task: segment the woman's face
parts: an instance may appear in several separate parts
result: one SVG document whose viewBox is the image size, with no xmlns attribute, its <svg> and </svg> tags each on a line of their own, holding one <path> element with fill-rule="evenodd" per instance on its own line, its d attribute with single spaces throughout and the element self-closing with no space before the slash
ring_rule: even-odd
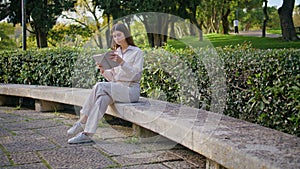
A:
<svg viewBox="0 0 300 169">
<path fill-rule="evenodd" d="M 113 34 L 113 40 L 117 43 L 115 44 L 121 45 L 122 43 L 126 43 L 126 39 L 125 41 L 126 38 L 123 32 L 119 31 L 114 31 Z"/>
</svg>

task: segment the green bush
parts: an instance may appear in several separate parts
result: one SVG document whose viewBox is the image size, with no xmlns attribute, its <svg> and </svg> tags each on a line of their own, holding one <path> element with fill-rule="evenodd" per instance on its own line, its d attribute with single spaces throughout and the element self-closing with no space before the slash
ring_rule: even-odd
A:
<svg viewBox="0 0 300 169">
<path fill-rule="evenodd" d="M 168 48 L 162 49 L 151 49 L 145 50 L 145 63 L 143 75 L 141 85 L 142 91 L 142 95 L 147 97 L 151 97 L 156 99 L 183 104 L 198 108 L 208 104 L 210 100 L 210 96 L 208 91 L 209 83 L 207 72 L 204 68 L 203 64 L 195 64 L 201 62 L 200 58 L 197 58 L 192 50 L 176 50 L 172 48 Z"/>
<path fill-rule="evenodd" d="M 96 81 L 96 79 L 103 80 L 95 68 L 95 64 L 91 58 L 91 55 L 97 52 L 102 52 L 98 50 L 90 50 L 74 48 L 52 48 L 50 49 L 31 50 L 25 51 L 4 51 L 0 52 L 1 69 L 0 72 L 0 83 L 15 83 L 20 84 L 43 85 L 53 86 L 72 87 L 83 87 L 88 88 L 92 86 Z"/>
<path fill-rule="evenodd" d="M 221 50 L 220 54 L 224 61 L 226 70 L 227 88 L 228 93 L 227 102 L 227 107 L 225 111 L 225 114 L 269 127 L 275 129 L 300 136 L 300 54 L 299 50 L 293 49 L 263 50 L 254 49 L 246 45 Z"/>
<path fill-rule="evenodd" d="M 141 85 L 141 92 L 142 96 L 183 104 L 217 112 L 213 107 L 221 107 L 224 103 L 224 114 L 241 119 L 245 120 L 288 133 L 300 136 L 300 130 L 299 126 L 300 120 L 300 50 L 292 49 L 259 50 L 252 48 L 249 44 L 232 47 L 218 48 L 215 50 L 203 48 L 199 49 L 175 49 L 169 46 L 158 49 L 144 49 L 145 53 L 145 59 L 144 70 Z M 91 50 L 75 48 L 57 48 L 53 49 L 47 49 L 27 51 L 0 51 L 0 83 L 12 83 L 71 87 L 90 88 L 98 81 L 104 81 L 95 67 L 94 62 L 91 58 L 91 55 L 103 51 L 99 50 Z M 226 100 L 218 99 L 218 96 L 222 95 L 225 90 L 222 85 L 224 82 L 226 89 Z"/>
</svg>

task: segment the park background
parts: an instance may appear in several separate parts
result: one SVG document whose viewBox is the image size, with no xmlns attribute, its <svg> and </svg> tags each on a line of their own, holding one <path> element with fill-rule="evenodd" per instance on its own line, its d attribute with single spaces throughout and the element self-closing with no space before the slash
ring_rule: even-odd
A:
<svg viewBox="0 0 300 169">
<path fill-rule="evenodd" d="M 273 7 L 268 5 L 266 9 L 263 0 L 227 1 L 220 2 L 211 0 L 203 1 L 153 1 L 149 2 L 139 1 L 99 1 L 95 0 L 62 1 L 27 1 L 26 8 L 26 36 L 22 36 L 22 10 L 20 1 L 13 0 L 9 1 L 1 1 L 0 43 L 0 59 L 1 63 L 0 76 L 0 83 L 10 83 L 90 88 L 96 81 L 104 80 L 97 71 L 91 58 L 92 54 L 107 50 L 108 45 L 106 32 L 114 22 L 119 21 L 129 26 L 138 46 L 142 47 L 145 52 L 145 68 L 141 84 L 142 96 L 184 104 L 200 108 L 210 109 L 212 102 L 211 78 L 207 71 L 207 65 L 203 65 L 203 60 L 211 55 L 212 51 L 198 45 L 203 39 L 209 42 L 214 47 L 223 63 L 227 90 L 226 105 L 223 113 L 235 117 L 288 133 L 300 136 L 300 92 L 299 49 L 300 43 L 296 34 L 290 39 L 286 39 L 278 12 L 279 6 Z M 140 34 L 139 31 L 148 23 L 127 21 L 126 16 L 133 15 L 139 12 L 161 12 L 179 16 L 196 27 L 183 27 L 179 30 L 175 30 L 178 37 L 155 35 Z M 197 84 L 199 95 L 192 95 L 189 87 L 179 83 L 176 78 L 177 70 L 165 70 L 163 62 L 172 62 L 172 55 L 178 56 L 180 60 L 186 64 L 191 71 L 188 77 L 193 77 Z M 293 21 L 289 28 L 300 27 L 300 11 L 299 2 L 282 0 L 281 2 L 293 2 L 290 17 Z M 233 34 L 233 23 L 234 19 L 239 19 L 239 26 L 240 34 Z M 255 36 L 243 36 L 243 32 L 261 32 Z M 264 36 L 263 30 L 265 22 L 266 33 L 279 36 L 271 37 Z M 173 25 L 165 24 L 168 32 L 172 32 Z M 27 37 L 23 46 L 22 37 Z M 158 37 L 158 41 L 152 40 Z M 199 58 L 199 53 L 203 54 Z"/>
</svg>

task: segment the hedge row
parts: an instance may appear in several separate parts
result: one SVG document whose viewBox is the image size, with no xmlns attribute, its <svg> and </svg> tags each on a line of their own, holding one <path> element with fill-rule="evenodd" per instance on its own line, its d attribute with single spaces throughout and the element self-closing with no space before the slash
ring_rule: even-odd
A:
<svg viewBox="0 0 300 169">
<path fill-rule="evenodd" d="M 175 49 L 169 46 L 159 49 L 145 49 L 145 60 L 143 76 L 141 82 L 142 96 L 178 103 L 222 113 L 245 120 L 288 133 L 300 136 L 300 56 L 299 50 L 293 49 L 288 49 L 260 50 L 252 48 L 249 44 L 239 46 L 213 49 L 206 48 L 192 49 Z M 4 51 L 0 52 L 0 83 L 36 84 L 41 85 L 75 87 L 90 88 L 98 81 L 104 80 L 99 74 L 91 57 L 92 54 L 102 52 L 98 50 L 93 50 L 66 48 L 68 49 L 44 49 L 36 51 Z"/>
<path fill-rule="evenodd" d="M 62 49 L 60 48 L 54 48 L 50 49 L 44 49 L 28 51 L 4 51 L 0 52 L 1 69 L 0 70 L 0 83 L 13 83 L 20 84 L 43 85 L 53 86 L 72 87 L 80 87 L 89 88 L 95 83 L 97 78 L 102 78 L 98 73 L 97 75 L 93 60 L 87 57 L 97 52 L 101 52 L 102 51 L 67 48 Z"/>
<path fill-rule="evenodd" d="M 300 54 L 299 49 L 261 50 L 257 50 L 247 46 L 239 46 L 235 48 L 224 49 L 221 57 L 224 58 L 226 73 L 227 89 L 229 96 L 227 99 L 227 107 L 225 113 L 231 116 L 235 117 L 259 124 L 278 130 L 295 135 L 300 136 Z"/>
</svg>

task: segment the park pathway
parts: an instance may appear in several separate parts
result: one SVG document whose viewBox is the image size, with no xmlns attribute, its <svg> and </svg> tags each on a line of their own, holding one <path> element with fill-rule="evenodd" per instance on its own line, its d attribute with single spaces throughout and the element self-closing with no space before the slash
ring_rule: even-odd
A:
<svg viewBox="0 0 300 169">
<path fill-rule="evenodd" d="M 239 34 L 237 35 L 250 36 L 262 37 L 262 31 L 260 30 L 256 30 L 258 31 L 239 31 Z M 266 34 L 266 37 L 274 38 L 278 38 L 283 36 L 282 35 L 276 34 Z M 230 33 L 233 34 L 235 33 Z"/>
<path fill-rule="evenodd" d="M 94 137 L 94 142 L 85 144 L 69 145 L 66 140 L 71 137 L 66 135 L 66 130 L 76 121 L 77 116 L 69 113 L 55 112 L 39 112 L 29 109 L 19 109 L 11 107 L 0 107 L 0 168 L 15 169 L 43 169 L 66 168 L 70 169 L 95 168 L 116 168 L 139 169 L 165 169 L 170 168 L 174 169 L 191 168 L 205 168 L 205 157 L 197 154 L 167 139 L 147 139 L 141 142 L 135 137 L 132 136 L 134 132 L 131 127 L 127 127 L 124 125 L 110 124 L 105 121 L 101 123 Z"/>
</svg>

